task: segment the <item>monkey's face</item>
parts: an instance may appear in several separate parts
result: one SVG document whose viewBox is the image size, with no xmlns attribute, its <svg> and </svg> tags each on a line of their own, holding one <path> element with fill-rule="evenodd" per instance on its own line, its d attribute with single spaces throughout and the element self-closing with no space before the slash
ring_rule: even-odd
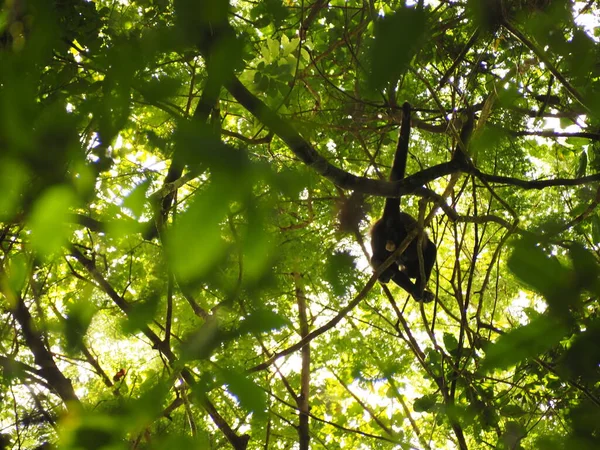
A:
<svg viewBox="0 0 600 450">
<path fill-rule="evenodd" d="M 404 238 L 406 234 L 401 224 L 399 224 L 397 220 L 391 220 L 386 223 L 386 229 L 385 238 L 386 236 L 385 247 L 386 251 L 391 253 L 395 251 Z"/>
</svg>

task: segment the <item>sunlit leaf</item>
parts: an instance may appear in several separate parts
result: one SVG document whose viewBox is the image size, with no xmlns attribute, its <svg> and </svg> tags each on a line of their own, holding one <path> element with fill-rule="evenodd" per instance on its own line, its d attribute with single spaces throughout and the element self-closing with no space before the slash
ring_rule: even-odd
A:
<svg viewBox="0 0 600 450">
<path fill-rule="evenodd" d="M 27 257 L 24 253 L 18 253 L 11 256 L 8 262 L 7 273 L 9 286 L 13 294 L 17 294 L 21 292 L 26 283 L 30 264 Z M 13 298 L 9 298 L 10 301 L 14 300 Z"/>
<path fill-rule="evenodd" d="M 505 334 L 501 335 L 495 343 L 486 347 L 486 354 L 481 366 L 481 369 L 485 372 L 496 368 L 505 369 L 515 365 L 524 360 L 538 356 L 543 352 L 548 350 L 558 343 L 565 335 L 567 331 L 566 327 L 558 321 L 547 316 L 542 316 L 526 325 L 514 329 Z"/>
<path fill-rule="evenodd" d="M 193 280 L 206 275 L 218 262 L 224 255 L 227 247 L 226 243 L 222 240 L 220 223 L 228 211 L 228 201 L 232 198 L 234 185 L 222 185 L 223 189 L 213 187 L 206 192 L 197 196 L 186 212 L 179 217 L 177 222 L 173 228 L 169 230 L 168 242 L 169 258 L 174 270 L 182 280 Z"/>
<path fill-rule="evenodd" d="M 73 354 L 81 350 L 84 346 L 84 338 L 89 326 L 96 311 L 93 304 L 86 298 L 80 297 L 81 298 L 72 299 L 67 306 L 66 314 L 66 318 L 64 326 L 64 332 L 66 340 L 66 348 L 69 353 Z"/>
<path fill-rule="evenodd" d="M 123 203 L 123 207 L 131 210 L 135 217 L 138 218 L 141 216 L 144 211 L 145 206 L 146 202 L 146 194 L 151 183 L 148 180 L 143 182 L 136 186 L 128 196 L 124 199 Z"/>
<path fill-rule="evenodd" d="M 70 211 L 75 203 L 75 197 L 71 189 L 66 186 L 55 186 L 48 189 L 39 197 L 34 206 L 29 220 L 29 224 L 31 228 L 31 242 L 34 248 L 43 256 L 50 256 L 56 254 L 66 242 L 72 230 L 67 225 Z"/>
</svg>

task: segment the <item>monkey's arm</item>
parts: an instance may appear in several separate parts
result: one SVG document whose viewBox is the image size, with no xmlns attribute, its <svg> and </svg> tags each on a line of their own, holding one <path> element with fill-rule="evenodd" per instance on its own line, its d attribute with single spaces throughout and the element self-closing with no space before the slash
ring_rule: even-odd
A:
<svg viewBox="0 0 600 450">
<path fill-rule="evenodd" d="M 383 283 L 388 283 L 393 277 L 396 271 L 398 271 L 398 267 L 396 263 L 393 263 L 387 268 L 379 275 L 378 280 Z M 384 263 L 386 258 L 379 258 L 374 255 L 371 259 L 371 266 L 376 270 Z"/>
</svg>

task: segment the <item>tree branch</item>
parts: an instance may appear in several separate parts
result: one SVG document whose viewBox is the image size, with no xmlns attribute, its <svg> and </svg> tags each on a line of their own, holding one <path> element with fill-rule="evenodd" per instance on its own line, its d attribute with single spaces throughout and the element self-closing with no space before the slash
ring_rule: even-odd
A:
<svg viewBox="0 0 600 450">
<path fill-rule="evenodd" d="M 237 78 L 234 77 L 226 83 L 226 88 L 237 101 L 285 142 L 290 149 L 301 161 L 321 175 L 343 189 L 354 190 L 367 195 L 390 197 L 397 197 L 408 194 L 414 194 L 425 184 L 443 176 L 459 172 L 463 172 L 474 175 L 483 181 L 516 186 L 526 189 L 541 189 L 554 186 L 576 186 L 595 181 L 600 181 L 600 173 L 576 179 L 562 179 L 538 180 L 530 181 L 512 177 L 487 174 L 472 166 L 463 164 L 455 159 L 451 161 L 432 166 L 396 182 L 390 182 L 358 176 L 344 171 L 330 163 L 316 151 L 314 147 L 298 133 L 290 123 L 280 117 L 262 101 L 248 90 Z"/>
<path fill-rule="evenodd" d="M 42 369 L 38 372 L 56 392 L 65 404 L 66 408 L 69 410 L 80 407 L 80 401 L 74 390 L 70 380 L 66 378 L 57 366 L 49 349 L 47 348 L 41 335 L 34 326 L 32 317 L 25 303 L 23 298 L 15 294 L 7 293 L 3 288 L 3 294 L 8 298 L 13 298 L 15 305 L 11 312 L 19 324 L 26 344 L 29 349 L 33 354 L 35 363 Z"/>
<path fill-rule="evenodd" d="M 309 402 L 310 386 L 310 370 L 311 354 L 310 343 L 308 343 L 301 348 L 301 383 L 300 394 L 296 400 L 298 405 L 299 413 L 299 423 L 298 427 L 299 445 L 300 450 L 309 450 L 310 446 L 310 437 L 309 418 L 310 406 Z M 298 307 L 301 338 L 306 338 L 309 333 L 309 327 L 307 309 L 308 309 L 306 296 L 301 284 L 301 275 L 296 272 L 293 274 L 294 280 L 295 290 Z"/>
<path fill-rule="evenodd" d="M 210 400 L 206 393 L 201 388 L 198 392 L 198 398 L 202 407 L 205 409 L 215 424 L 236 450 L 245 450 L 249 439 L 248 435 L 239 436 L 220 414 Z M 75 247 L 71 245 L 70 249 L 71 255 L 77 259 L 86 269 L 90 274 L 94 280 L 100 287 L 126 315 L 131 310 L 130 305 L 119 295 L 98 270 L 93 262 L 87 258 Z M 159 336 L 147 326 L 142 326 L 141 330 L 146 337 L 152 342 L 153 348 L 158 349 L 161 353 L 165 355 L 171 366 L 176 366 L 177 358 L 169 346 L 166 346 Z M 186 368 L 181 368 L 181 375 L 189 386 L 193 388 L 196 386 L 196 381 L 192 373 Z"/>
<path fill-rule="evenodd" d="M 565 88 L 584 108 L 589 111 L 589 108 L 581 95 L 562 74 L 554 65 L 542 50 L 522 33 L 511 23 L 507 20 L 504 20 L 502 24 L 508 31 L 535 54 L 540 61 L 545 65 L 554 77 L 558 79 Z"/>
<path fill-rule="evenodd" d="M 357 306 L 371 289 L 377 281 L 377 277 L 384 271 L 386 267 L 384 263 L 374 274 L 365 285 L 358 295 L 345 307 L 340 310 L 336 316 L 324 325 L 317 329 L 316 329 L 309 333 L 298 342 L 284 350 L 275 354 L 270 358 L 262 363 L 248 369 L 248 372 L 256 372 L 266 369 L 278 359 L 282 357 L 293 353 L 302 348 L 314 339 L 324 333 L 336 326 L 349 312 Z"/>
<path fill-rule="evenodd" d="M 539 131 L 508 131 L 511 135 L 516 137 L 527 136 L 535 136 L 551 138 L 565 137 L 566 138 L 572 137 L 583 138 L 589 139 L 595 141 L 600 141 L 600 133 L 588 132 L 559 132 L 548 130 L 543 130 Z"/>
</svg>

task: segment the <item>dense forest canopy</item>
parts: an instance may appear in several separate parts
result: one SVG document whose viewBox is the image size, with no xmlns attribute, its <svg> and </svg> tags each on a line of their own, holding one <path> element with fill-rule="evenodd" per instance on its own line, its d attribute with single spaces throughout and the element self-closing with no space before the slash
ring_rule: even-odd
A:
<svg viewBox="0 0 600 450">
<path fill-rule="evenodd" d="M 0 18 L 0 372 L 0 447 L 4 449 L 193 449 L 485 449 L 596 449 L 600 440 L 600 47 L 600 7 L 594 0 L 429 0 L 425 1 L 283 0 L 3 0 Z M 369 227 L 382 213 L 385 197 L 401 197 L 402 208 L 418 221 L 409 237 L 422 242 L 424 229 L 438 251 L 428 288 L 436 300 L 420 303 L 393 283 L 380 284 L 370 263 Z M 388 182 L 405 100 L 412 106 L 407 177 L 398 182 Z"/>
</svg>

